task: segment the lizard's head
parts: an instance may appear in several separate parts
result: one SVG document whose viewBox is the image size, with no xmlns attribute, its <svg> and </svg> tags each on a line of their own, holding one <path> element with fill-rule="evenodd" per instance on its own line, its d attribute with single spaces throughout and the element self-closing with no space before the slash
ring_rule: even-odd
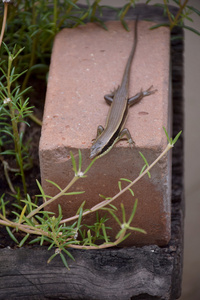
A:
<svg viewBox="0 0 200 300">
<path fill-rule="evenodd" d="M 103 142 L 100 140 L 96 140 L 93 144 L 90 150 L 90 159 L 94 159 L 96 157 L 100 154 L 101 154 L 103 146 Z"/>
</svg>

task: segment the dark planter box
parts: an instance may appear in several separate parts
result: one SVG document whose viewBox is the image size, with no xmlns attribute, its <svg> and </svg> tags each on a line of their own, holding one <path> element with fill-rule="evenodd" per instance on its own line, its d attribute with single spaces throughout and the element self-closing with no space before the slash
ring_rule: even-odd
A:
<svg viewBox="0 0 200 300">
<path fill-rule="evenodd" d="M 46 247 L 39 248 L 39 247 L 16 249 L 13 250 L 6 248 L 0 250 L 0 299 L 68 299 L 72 300 L 79 299 L 111 300 L 118 299 L 122 300 L 149 299 L 179 299 L 181 291 L 183 249 L 184 192 L 183 187 L 183 135 L 182 134 L 173 151 L 172 182 L 172 226 L 171 239 L 168 245 L 164 247 L 159 247 L 155 245 L 140 247 L 118 248 L 90 251 L 70 250 L 75 258 L 75 262 L 71 261 L 67 258 L 70 268 L 70 272 L 65 268 L 58 256 L 49 265 L 47 262 L 48 258 L 52 255 L 54 250 L 48 251 Z M 180 39 L 171 41 L 172 77 L 173 109 L 173 136 L 183 129 L 183 39 Z M 134 14 L 139 14 L 146 18 L 161 22 L 166 21 L 162 16 L 160 8 L 149 7 L 142 5 L 138 5 L 134 11 L 130 11 L 128 17 L 130 20 Z M 183 31 L 176 27 L 172 33 L 172 37 L 179 37 L 183 38 Z M 115 19 L 114 12 L 105 11 L 104 20 Z"/>
</svg>

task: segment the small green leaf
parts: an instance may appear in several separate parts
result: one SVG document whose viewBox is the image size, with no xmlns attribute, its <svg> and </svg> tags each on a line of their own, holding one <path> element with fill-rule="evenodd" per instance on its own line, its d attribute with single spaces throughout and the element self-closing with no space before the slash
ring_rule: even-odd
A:
<svg viewBox="0 0 200 300">
<path fill-rule="evenodd" d="M 5 194 L 4 193 L 1 197 L 1 207 L 0 208 L 2 209 L 2 213 L 5 218 L 6 216 L 6 207 L 5 209 L 6 204 L 3 199 L 3 198 Z M 7 203 L 8 203 L 8 202 L 7 201 Z"/>
<path fill-rule="evenodd" d="M 29 237 L 29 233 L 28 232 L 24 238 L 23 238 L 19 244 L 19 247 L 22 247 L 28 238 Z"/>
<path fill-rule="evenodd" d="M 81 224 L 82 217 L 83 211 L 83 207 L 81 207 L 79 213 L 79 215 L 77 223 L 77 229 L 79 229 Z"/>
<path fill-rule="evenodd" d="M 69 267 L 64 255 L 61 253 L 60 252 L 60 256 L 61 258 L 63 263 L 68 270 L 69 270 Z"/>
<path fill-rule="evenodd" d="M 141 175 L 143 173 L 147 166 L 145 165 L 144 165 L 141 170 L 139 175 Z"/>
<path fill-rule="evenodd" d="M 185 25 L 182 26 L 182 27 L 198 35 L 200 35 L 200 32 L 193 28 Z"/>
<path fill-rule="evenodd" d="M 115 205 L 114 207 L 114 205 L 110 203 L 109 206 L 113 209 L 117 211 L 119 209 L 117 209 Z"/>
<path fill-rule="evenodd" d="M 121 22 L 124 28 L 128 31 L 129 31 L 129 28 L 125 20 L 123 19 L 121 19 Z"/>
<path fill-rule="evenodd" d="M 122 188 L 121 187 L 121 181 L 118 181 L 118 186 L 120 192 Z"/>
<path fill-rule="evenodd" d="M 112 197 L 107 197 L 101 194 L 99 194 L 100 197 L 106 200 L 112 199 Z"/>
<path fill-rule="evenodd" d="M 73 169 L 76 176 L 77 175 L 77 171 L 76 162 L 73 154 L 71 150 L 70 153 Z"/>
<path fill-rule="evenodd" d="M 44 241 L 44 236 L 41 236 L 40 241 L 40 246 L 42 246 Z"/>
<path fill-rule="evenodd" d="M 39 243 L 38 242 L 40 241 L 40 237 L 38 237 L 34 239 L 29 242 L 29 244 Z"/>
<path fill-rule="evenodd" d="M 62 189 L 59 185 L 54 182 L 50 180 L 46 179 L 46 181 L 50 183 L 56 187 L 61 191 L 62 191 Z"/>
<path fill-rule="evenodd" d="M 87 233 L 89 244 L 90 245 L 92 245 L 92 238 L 90 228 L 88 231 L 87 229 Z"/>
<path fill-rule="evenodd" d="M 81 208 L 83 208 L 86 202 L 87 201 L 83 201 L 79 208 L 78 209 L 76 213 L 76 215 L 79 215 Z"/>
<path fill-rule="evenodd" d="M 46 199 L 47 197 L 45 194 L 43 189 L 41 185 L 37 179 L 36 178 L 36 182 L 39 188 L 43 198 L 45 202 L 48 200 Z"/>
<path fill-rule="evenodd" d="M 123 203 L 121 203 L 122 217 L 123 223 L 127 223 L 126 222 L 125 209 Z"/>
<path fill-rule="evenodd" d="M 74 262 L 75 260 L 73 256 L 69 251 L 64 248 L 62 248 L 62 252 L 63 250 Z"/>
<path fill-rule="evenodd" d="M 132 189 L 130 188 L 128 189 L 132 196 L 134 197 L 134 193 Z"/>
<path fill-rule="evenodd" d="M 14 150 L 7 150 L 0 153 L 2 155 L 15 155 L 16 154 Z"/>
<path fill-rule="evenodd" d="M 187 7 L 199 16 L 200 16 L 200 11 L 192 6 L 190 6 L 188 5 Z"/>
<path fill-rule="evenodd" d="M 135 201 L 131 215 L 127 224 L 130 225 L 135 215 L 137 207 L 138 201 L 138 199 L 135 200 Z"/>
<path fill-rule="evenodd" d="M 48 72 L 49 68 L 49 66 L 45 64 L 36 64 L 32 66 L 29 70 L 29 72 L 33 73 L 33 72 L 37 73 L 37 72 L 41 73 L 41 72 L 45 73 Z"/>
<path fill-rule="evenodd" d="M 147 168 L 149 167 L 149 165 L 144 155 L 140 152 L 139 153 L 144 161 Z M 149 178 L 151 178 L 151 175 L 149 171 L 147 173 Z M 143 169 L 146 169 L 143 167 L 140 173 L 141 175 L 143 173 Z"/>
<path fill-rule="evenodd" d="M 7 226 L 6 225 L 6 229 L 10 237 L 15 243 L 19 244 L 18 240 L 16 238 L 13 234 L 9 227 Z"/>
<path fill-rule="evenodd" d="M 32 211 L 32 207 L 36 208 L 39 206 L 37 205 L 36 204 L 31 202 L 28 200 L 19 200 L 22 202 L 26 204 L 27 204 L 29 211 L 30 213 Z M 30 198 L 29 194 L 28 196 L 27 194 L 27 198 Z"/>
<path fill-rule="evenodd" d="M 79 149 L 78 153 L 79 151 L 79 169 L 78 169 L 80 173 L 82 166 L 82 155 L 80 149 Z"/>
<path fill-rule="evenodd" d="M 59 216 L 63 217 L 62 216 L 62 208 L 60 204 L 58 204 L 58 208 Z"/>
<path fill-rule="evenodd" d="M 53 259 L 54 257 L 58 255 L 58 253 L 54 253 L 48 260 L 47 263 L 50 263 Z"/>
<path fill-rule="evenodd" d="M 148 168 L 149 166 L 149 165 L 146 159 L 142 153 L 140 152 L 139 152 L 145 163 Z"/>
<path fill-rule="evenodd" d="M 84 172 L 84 174 L 86 174 L 92 166 L 94 163 L 98 158 L 99 157 L 95 157 L 91 162 Z"/>
<path fill-rule="evenodd" d="M 144 230 L 140 228 L 134 227 L 129 227 L 129 230 L 131 230 L 139 232 L 145 234 L 146 234 L 148 233 Z"/>
<path fill-rule="evenodd" d="M 173 140 L 172 143 L 174 145 L 176 143 L 182 132 L 183 131 L 180 131 Z"/>
<path fill-rule="evenodd" d="M 105 242 L 108 243 L 109 241 L 109 237 L 108 239 L 107 233 L 105 228 L 105 224 L 103 222 L 102 226 L 102 230 Z"/>
<path fill-rule="evenodd" d="M 52 240 L 51 243 L 49 247 L 48 246 L 48 250 L 52 249 L 52 248 L 55 244 Z"/>
<path fill-rule="evenodd" d="M 21 223 L 26 210 L 27 205 L 25 205 L 22 210 L 19 220 L 19 225 Z"/>
<path fill-rule="evenodd" d="M 120 227 L 121 225 L 121 223 L 117 216 L 116 216 L 112 210 L 108 209 L 109 212 L 113 217 L 119 225 Z"/>
<path fill-rule="evenodd" d="M 133 182 L 132 181 L 128 179 L 124 178 L 120 178 L 120 180 L 125 181 L 129 183 Z"/>
<path fill-rule="evenodd" d="M 153 26 L 150 27 L 150 31 L 151 30 L 161 27 L 169 27 L 169 23 L 160 23 L 158 24 L 157 24 Z"/>
<path fill-rule="evenodd" d="M 163 129 L 167 138 L 169 144 L 171 144 L 171 139 L 170 139 L 168 134 L 167 131 L 163 125 Z"/>
<path fill-rule="evenodd" d="M 85 193 L 85 191 L 78 191 L 76 192 L 71 192 L 65 193 L 62 195 L 76 195 Z"/>
</svg>

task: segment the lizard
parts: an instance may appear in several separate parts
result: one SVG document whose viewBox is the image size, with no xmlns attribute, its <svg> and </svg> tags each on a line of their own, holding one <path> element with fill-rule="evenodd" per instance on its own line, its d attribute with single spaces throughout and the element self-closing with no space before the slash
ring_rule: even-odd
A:
<svg viewBox="0 0 200 300">
<path fill-rule="evenodd" d="M 132 48 L 127 61 L 122 79 L 121 84 L 112 94 L 105 95 L 104 97 L 107 103 L 111 106 L 107 118 L 105 129 L 100 125 L 98 126 L 97 131 L 97 136 L 92 145 L 90 152 L 90 159 L 97 157 L 99 158 L 109 152 L 112 148 L 118 141 L 126 136 L 130 145 L 135 144 L 128 129 L 124 127 L 126 120 L 128 115 L 129 107 L 137 103 L 144 97 L 152 94 L 156 92 L 156 90 L 151 90 L 153 86 L 149 86 L 151 87 L 145 91 L 141 91 L 134 96 L 129 99 L 129 87 L 130 71 L 133 58 L 135 53 L 137 42 L 137 35 L 138 19 L 136 19 L 135 24 L 134 36 L 134 40 Z"/>
</svg>

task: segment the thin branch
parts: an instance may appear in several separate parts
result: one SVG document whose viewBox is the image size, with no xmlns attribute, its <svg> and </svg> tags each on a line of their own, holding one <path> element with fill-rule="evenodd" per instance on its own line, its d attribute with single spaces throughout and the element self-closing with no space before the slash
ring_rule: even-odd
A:
<svg viewBox="0 0 200 300">
<path fill-rule="evenodd" d="M 171 30 L 176 24 L 177 26 L 178 20 L 179 18 L 186 5 L 188 1 L 189 0 L 185 0 L 185 1 L 182 6 L 180 2 L 180 7 L 179 11 L 178 11 L 173 24 L 172 27 L 170 25 Z"/>
<path fill-rule="evenodd" d="M 125 235 L 126 231 L 127 230 L 124 230 L 118 239 L 114 242 L 103 243 L 102 245 L 90 246 L 79 245 L 69 244 L 68 246 L 69 248 L 80 249 L 86 250 L 99 249 L 103 249 L 116 246 L 122 241 Z"/>
<path fill-rule="evenodd" d="M 46 206 L 48 205 L 60 197 L 64 195 L 63 194 L 80 178 L 77 176 L 75 176 L 67 186 L 59 193 L 53 197 L 49 200 L 45 202 L 30 213 L 28 214 L 27 218 L 31 218 L 32 217 L 36 214 L 42 209 Z"/>
</svg>

